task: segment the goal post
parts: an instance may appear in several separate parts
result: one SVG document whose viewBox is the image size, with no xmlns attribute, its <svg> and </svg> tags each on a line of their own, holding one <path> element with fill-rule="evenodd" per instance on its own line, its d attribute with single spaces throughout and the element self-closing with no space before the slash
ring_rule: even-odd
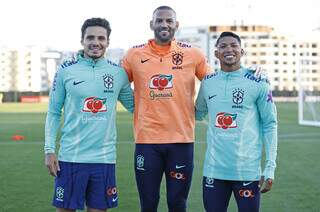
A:
<svg viewBox="0 0 320 212">
<path fill-rule="evenodd" d="M 316 126 L 320 127 L 320 91 L 319 87 L 320 81 L 319 83 L 320 77 L 319 79 L 320 68 L 319 63 L 315 63 L 312 59 L 303 59 L 299 61 L 298 76 L 299 92 L 298 105 L 299 111 L 298 109 L 299 124 L 302 125 L 312 126 Z M 314 64 L 318 64 L 317 67 L 314 67 Z"/>
</svg>

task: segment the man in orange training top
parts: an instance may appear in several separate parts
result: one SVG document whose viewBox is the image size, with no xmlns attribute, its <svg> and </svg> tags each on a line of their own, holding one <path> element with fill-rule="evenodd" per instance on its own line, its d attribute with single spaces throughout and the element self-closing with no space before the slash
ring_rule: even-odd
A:
<svg viewBox="0 0 320 212">
<path fill-rule="evenodd" d="M 123 61 L 123 66 L 127 73 L 130 81 L 134 82 L 135 109 L 134 114 L 134 132 L 136 145 L 135 152 L 135 166 L 136 180 L 140 198 L 141 212 L 156 212 L 158 206 L 160 185 L 164 172 L 166 177 L 167 197 L 167 203 L 170 212 L 186 212 L 186 204 L 192 177 L 193 166 L 193 149 L 195 121 L 194 112 L 195 76 L 201 81 L 206 74 L 210 72 L 210 68 L 200 50 L 183 43 L 178 42 L 173 38 L 179 25 L 175 11 L 167 6 L 160 6 L 153 13 L 153 18 L 150 22 L 150 26 L 154 33 L 154 39 L 149 40 L 147 44 L 139 45 L 129 50 Z"/>
</svg>

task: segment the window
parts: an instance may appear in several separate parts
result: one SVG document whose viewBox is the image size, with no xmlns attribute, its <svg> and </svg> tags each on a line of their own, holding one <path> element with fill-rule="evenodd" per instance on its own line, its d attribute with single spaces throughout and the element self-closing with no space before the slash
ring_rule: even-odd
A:
<svg viewBox="0 0 320 212">
<path fill-rule="evenodd" d="M 248 26 L 242 26 L 242 30 L 244 31 L 248 31 Z"/>
<path fill-rule="evenodd" d="M 279 64 L 279 62 L 278 61 L 274 61 L 274 64 Z"/>
<path fill-rule="evenodd" d="M 313 52 L 312 55 L 313 56 L 317 56 L 317 53 Z"/>
<path fill-rule="evenodd" d="M 217 27 L 215 26 L 210 26 L 209 29 L 210 32 L 216 32 L 217 31 Z"/>
<path fill-rule="evenodd" d="M 274 55 L 277 56 L 279 55 L 279 52 L 274 52 Z"/>
</svg>

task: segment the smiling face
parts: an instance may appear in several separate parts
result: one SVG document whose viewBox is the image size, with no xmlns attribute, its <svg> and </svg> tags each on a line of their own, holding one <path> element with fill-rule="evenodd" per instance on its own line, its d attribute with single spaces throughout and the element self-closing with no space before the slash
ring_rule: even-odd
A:
<svg viewBox="0 0 320 212">
<path fill-rule="evenodd" d="M 82 45 L 84 49 L 84 57 L 87 58 L 98 59 L 103 57 L 105 53 L 107 46 L 108 48 L 109 43 L 107 31 L 105 28 L 98 26 L 91 26 L 86 28 L 84 36 L 81 42 Z"/>
<path fill-rule="evenodd" d="M 159 9 L 154 12 L 152 21 L 150 21 L 150 28 L 154 31 L 154 35 L 156 43 L 160 45 L 166 45 L 170 43 L 173 39 L 176 31 L 178 28 L 179 24 L 176 20 L 176 16 L 174 11 L 169 9 Z"/>
<path fill-rule="evenodd" d="M 239 41 L 235 38 L 231 36 L 221 37 L 217 45 L 217 49 L 215 51 L 215 56 L 219 59 L 221 67 L 222 70 L 227 71 L 234 71 L 240 69 L 240 60 L 244 53 L 244 51 L 241 47 Z"/>
</svg>

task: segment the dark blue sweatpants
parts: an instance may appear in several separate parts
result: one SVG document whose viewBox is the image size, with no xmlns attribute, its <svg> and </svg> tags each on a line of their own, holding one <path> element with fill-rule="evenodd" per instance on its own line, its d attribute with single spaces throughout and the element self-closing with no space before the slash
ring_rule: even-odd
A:
<svg viewBox="0 0 320 212">
<path fill-rule="evenodd" d="M 187 199 L 192 179 L 193 163 L 193 143 L 186 143 L 184 144 L 136 144 L 135 155 L 135 167 L 136 181 L 139 193 L 141 209 L 141 212 L 156 212 L 158 206 L 160 195 L 160 186 L 163 174 L 165 172 L 166 179 L 167 201 L 169 212 L 185 212 L 186 210 Z"/>
<path fill-rule="evenodd" d="M 203 201 L 206 212 L 227 212 L 229 202 L 232 192 L 234 196 L 237 203 L 239 212 L 258 212 L 260 203 L 260 193 L 258 185 L 260 181 L 238 181 L 220 180 L 211 178 L 203 177 Z"/>
</svg>

